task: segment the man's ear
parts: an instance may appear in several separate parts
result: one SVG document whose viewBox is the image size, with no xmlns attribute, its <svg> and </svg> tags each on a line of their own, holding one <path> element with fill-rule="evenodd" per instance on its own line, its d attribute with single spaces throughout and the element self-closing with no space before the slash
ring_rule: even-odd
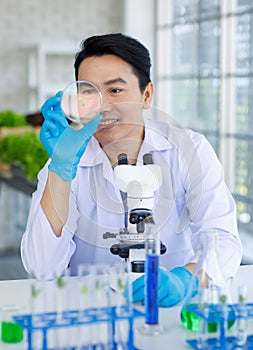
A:
<svg viewBox="0 0 253 350">
<path fill-rule="evenodd" d="M 149 109 L 150 107 L 150 106 L 154 92 L 154 86 L 152 82 L 149 82 L 145 88 L 143 95 L 143 108 L 145 109 Z"/>
</svg>

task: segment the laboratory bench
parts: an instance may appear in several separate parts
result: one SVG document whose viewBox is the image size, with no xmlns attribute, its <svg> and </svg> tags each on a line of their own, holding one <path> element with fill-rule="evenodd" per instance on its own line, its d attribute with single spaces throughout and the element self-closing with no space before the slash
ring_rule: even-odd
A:
<svg viewBox="0 0 253 350">
<path fill-rule="evenodd" d="M 164 328 L 164 332 L 160 335 L 151 336 L 142 334 L 137 330 L 144 325 L 144 317 L 139 317 L 134 320 L 134 341 L 136 349 L 150 350 L 166 348 L 168 349 L 172 347 L 178 350 L 190 349 L 190 347 L 185 340 L 196 338 L 196 334 L 182 327 L 180 318 L 181 306 L 176 306 L 169 308 L 159 308 L 159 325 Z M 11 306 L 20 310 L 16 313 L 26 314 L 30 308 L 30 283 L 29 279 L 24 279 L 20 280 L 0 281 L 0 307 L 5 308 Z M 248 302 L 253 302 L 253 265 L 245 265 L 240 267 L 237 275 L 231 282 L 230 289 L 233 302 L 235 302 L 238 295 L 238 287 L 243 285 L 247 286 L 248 294 Z M 0 344 L 0 349 L 27 349 L 27 345 L 23 343 L 24 344 L 16 344 L 14 347 L 12 346 Z M 70 294 L 70 298 L 75 299 L 76 291 L 74 287 Z M 144 313 L 145 312 L 144 307 L 138 305 L 137 309 Z M 78 336 L 77 333 L 69 333 L 68 338 L 74 337 Z M 253 334 L 253 324 L 251 322 L 249 332 L 249 334 Z M 53 302 L 53 298 L 47 297 L 47 303 L 49 304 Z M 95 325 L 98 331 L 99 326 Z M 53 336 L 51 335 L 52 339 L 51 340 L 53 343 Z M 74 280 L 75 276 L 70 278 Z M 70 347 L 64 349 L 71 349 L 71 345 Z M 48 347 L 51 349 L 57 347 Z M 71 331 L 76 332 L 76 329 Z"/>
</svg>

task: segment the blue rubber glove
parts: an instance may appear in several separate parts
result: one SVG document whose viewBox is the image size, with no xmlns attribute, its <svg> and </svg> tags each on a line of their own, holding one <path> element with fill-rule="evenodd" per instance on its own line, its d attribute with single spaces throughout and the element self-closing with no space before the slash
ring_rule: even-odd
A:
<svg viewBox="0 0 253 350">
<path fill-rule="evenodd" d="M 169 271 L 159 268 L 159 280 L 158 301 L 160 307 L 169 307 L 178 304 L 185 297 L 189 287 L 192 276 L 191 272 L 186 269 L 182 267 L 178 267 Z M 134 281 L 132 284 L 133 302 L 141 302 L 144 304 L 145 295 L 144 297 L 145 287 L 145 274 Z M 195 278 L 193 287 L 192 292 L 192 296 L 196 295 L 198 288 L 198 280 L 199 279 Z M 127 291 L 124 292 L 127 293 Z"/>
<path fill-rule="evenodd" d="M 77 167 L 91 137 L 95 131 L 102 118 L 101 114 L 97 116 L 80 129 L 74 130 L 68 123 L 66 117 L 61 108 L 60 104 L 62 96 L 62 92 L 58 92 L 55 96 L 48 99 L 43 105 L 41 109 L 43 115 L 45 119 L 41 129 L 40 136 L 41 141 L 51 158 L 51 162 L 48 169 L 56 173 L 65 181 L 70 181 L 74 179 L 77 171 Z"/>
</svg>

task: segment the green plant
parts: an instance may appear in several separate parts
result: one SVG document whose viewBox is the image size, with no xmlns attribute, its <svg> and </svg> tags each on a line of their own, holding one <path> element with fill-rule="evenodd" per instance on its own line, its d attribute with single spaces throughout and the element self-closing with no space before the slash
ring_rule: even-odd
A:
<svg viewBox="0 0 253 350">
<path fill-rule="evenodd" d="M 11 110 L 8 110 L 0 112 L 0 126 L 13 127 L 23 126 L 28 125 L 28 124 L 24 115 L 18 114 Z"/>
<path fill-rule="evenodd" d="M 59 276 L 61 277 L 57 277 L 57 284 L 58 288 L 62 288 L 61 289 L 65 287 L 66 286 L 66 282 L 65 282 L 63 277 Z"/>
<path fill-rule="evenodd" d="M 0 140 L 0 160 L 4 163 L 10 164 L 17 163 L 23 170 L 28 179 L 34 181 L 39 171 L 43 166 L 48 159 L 48 155 L 40 141 L 38 135 L 32 132 L 25 132 L 18 135 L 8 135 L 1 139 Z"/>
</svg>

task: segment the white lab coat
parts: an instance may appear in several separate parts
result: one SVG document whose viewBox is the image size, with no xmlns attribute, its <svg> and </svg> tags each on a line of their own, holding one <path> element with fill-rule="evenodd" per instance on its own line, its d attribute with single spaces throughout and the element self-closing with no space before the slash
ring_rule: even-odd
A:
<svg viewBox="0 0 253 350">
<path fill-rule="evenodd" d="M 217 228 L 220 233 L 219 238 L 222 254 L 221 263 L 224 273 L 227 277 L 235 275 L 240 264 L 242 255 L 242 249 L 237 229 L 235 203 L 224 181 L 222 168 L 211 146 L 203 136 L 190 130 L 174 127 L 160 122 L 146 121 L 145 132 L 145 138 L 139 153 L 137 166 L 141 165 L 143 153 L 152 152 L 154 163 L 160 165 L 163 179 L 161 187 L 155 194 L 154 218 L 162 241 L 168 250 L 160 259 L 160 264 L 169 269 L 191 262 L 196 262 L 197 257 L 196 253 L 199 243 L 199 230 L 205 228 Z M 39 204 L 47 181 L 48 162 L 38 175 L 38 189 L 33 195 L 31 207 L 26 230 L 22 238 L 21 247 L 21 254 L 24 267 L 29 272 L 33 271 L 48 278 L 52 278 L 54 272 L 63 269 L 70 263 L 72 273 L 76 274 L 78 264 L 82 262 L 93 263 L 111 263 L 122 258 L 111 254 L 110 249 L 111 245 L 118 242 L 113 239 L 103 239 L 103 234 L 108 231 L 116 233 L 124 227 L 125 217 L 121 194 L 114 184 L 114 172 L 107 157 L 93 136 L 79 164 L 76 178 L 72 181 L 69 214 L 68 220 L 63 229 L 61 237 L 57 238 L 54 234 Z"/>
</svg>

